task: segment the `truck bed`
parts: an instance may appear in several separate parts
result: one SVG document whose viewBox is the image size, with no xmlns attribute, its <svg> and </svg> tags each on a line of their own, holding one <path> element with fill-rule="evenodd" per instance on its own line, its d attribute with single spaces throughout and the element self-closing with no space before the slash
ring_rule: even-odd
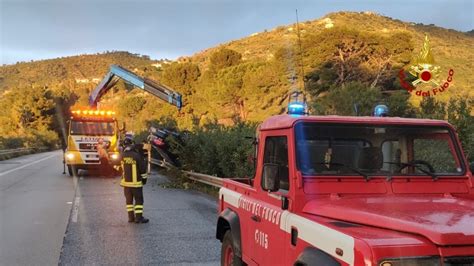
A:
<svg viewBox="0 0 474 266">
<path fill-rule="evenodd" d="M 254 179 L 244 178 L 226 178 L 223 183 L 223 187 L 244 194 L 248 194 L 248 190 L 254 190 L 253 187 L 253 183 Z"/>
</svg>

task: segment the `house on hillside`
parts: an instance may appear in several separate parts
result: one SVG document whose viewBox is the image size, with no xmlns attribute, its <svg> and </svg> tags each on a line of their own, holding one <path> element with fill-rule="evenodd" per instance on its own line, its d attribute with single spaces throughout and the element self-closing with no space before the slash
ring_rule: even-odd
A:
<svg viewBox="0 0 474 266">
<path fill-rule="evenodd" d="M 85 78 L 76 78 L 75 81 L 77 83 L 88 83 L 90 82 L 89 79 Z"/>
</svg>

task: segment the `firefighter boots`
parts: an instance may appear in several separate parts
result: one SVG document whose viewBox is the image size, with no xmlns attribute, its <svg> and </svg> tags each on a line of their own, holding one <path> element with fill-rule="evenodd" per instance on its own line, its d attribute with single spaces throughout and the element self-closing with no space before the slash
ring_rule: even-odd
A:
<svg viewBox="0 0 474 266">
<path fill-rule="evenodd" d="M 137 214 L 135 219 L 135 223 L 148 223 L 149 221 L 150 220 L 142 216 L 141 212 L 140 214 Z"/>
<path fill-rule="evenodd" d="M 135 215 L 133 211 L 128 211 L 128 222 L 131 223 L 135 222 Z"/>
</svg>

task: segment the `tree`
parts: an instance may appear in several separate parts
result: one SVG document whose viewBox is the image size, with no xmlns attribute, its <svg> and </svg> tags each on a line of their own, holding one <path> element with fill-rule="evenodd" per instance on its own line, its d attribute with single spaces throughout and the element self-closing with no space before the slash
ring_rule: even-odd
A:
<svg viewBox="0 0 474 266">
<path fill-rule="evenodd" d="M 441 102 L 437 101 L 434 97 L 423 97 L 423 99 L 420 103 L 420 107 L 418 115 L 418 117 L 422 118 L 437 119 L 444 120 L 446 116 L 446 103 Z"/>
<path fill-rule="evenodd" d="M 227 67 L 233 66 L 239 64 L 241 61 L 242 55 L 239 53 L 233 50 L 225 48 L 222 48 L 215 52 L 210 56 L 210 59 L 211 67 L 216 69 L 218 70 Z"/>
<path fill-rule="evenodd" d="M 318 114 L 333 115 L 356 115 L 356 108 L 358 111 L 358 115 L 368 115 L 370 116 L 375 105 L 380 102 L 382 96 L 379 90 L 358 82 L 352 82 L 342 86 L 334 87 L 324 96 L 317 99 L 314 103 L 312 107 Z"/>
<path fill-rule="evenodd" d="M 306 82 L 305 86 L 307 91 L 311 96 L 312 98 L 316 98 L 321 94 L 328 91 L 336 83 L 338 76 L 336 72 L 333 68 L 333 63 L 329 62 L 324 63 L 319 69 L 316 69 L 310 72 L 305 76 Z"/>
<path fill-rule="evenodd" d="M 386 98 L 386 103 L 389 109 L 389 114 L 390 116 L 399 117 L 414 117 L 416 116 L 416 112 L 413 106 L 411 105 L 409 101 L 410 95 L 407 91 L 403 90 L 397 90 L 399 91 L 395 91 Z"/>
<path fill-rule="evenodd" d="M 474 98 L 465 97 L 463 98 L 459 97 L 450 99 L 447 106 L 447 116 L 448 120 L 456 129 L 459 137 L 462 143 L 466 156 L 471 157 L 474 155 L 474 117 L 470 115 L 473 108 L 474 102 Z"/>
<path fill-rule="evenodd" d="M 143 108 L 146 103 L 146 101 L 143 97 L 135 95 L 136 96 L 129 95 L 128 97 L 124 99 L 119 103 L 119 107 L 121 111 L 121 115 L 125 116 L 126 117 L 131 118 L 138 114 Z"/>
<path fill-rule="evenodd" d="M 443 102 L 438 101 L 433 97 L 424 97 L 420 104 L 420 108 L 418 113 L 418 117 L 422 118 L 439 119 L 444 120 L 447 118 L 448 122 L 452 124 L 456 129 L 464 150 L 467 156 L 472 157 L 474 154 L 474 117 L 470 115 L 473 108 L 474 100 L 472 97 L 462 97 L 452 98 L 447 104 Z"/>
<path fill-rule="evenodd" d="M 307 76 L 308 81 L 306 85 L 310 88 L 312 94 L 316 94 L 327 91 L 329 83 L 331 85 L 335 84 L 344 86 L 345 83 L 355 81 L 369 84 L 373 88 L 378 87 L 384 90 L 391 90 L 393 83 L 397 76 L 396 71 L 402 67 L 410 58 L 410 54 L 413 48 L 411 41 L 411 35 L 404 33 L 397 33 L 387 37 L 342 27 L 336 27 L 317 34 L 313 34 L 304 39 L 303 43 L 304 57 L 305 65 L 314 69 Z"/>
<path fill-rule="evenodd" d="M 161 79 L 162 83 L 172 88 L 181 92 L 186 96 L 193 94 L 193 87 L 195 83 L 201 75 L 199 67 L 195 64 L 187 62 L 189 63 L 174 63 L 164 68 Z"/>
<path fill-rule="evenodd" d="M 51 89 L 45 86 L 39 87 L 31 87 L 21 87 L 16 89 L 10 93 L 6 94 L 0 101 L 2 108 L 0 111 L 0 121 L 2 125 L 0 132 L 2 136 L 8 139 L 3 142 L 16 145 L 21 141 L 23 146 L 30 147 L 40 147 L 49 146 L 53 147 L 57 144 L 58 138 L 57 132 L 53 131 L 54 127 L 53 118 L 55 112 L 54 95 Z"/>
</svg>

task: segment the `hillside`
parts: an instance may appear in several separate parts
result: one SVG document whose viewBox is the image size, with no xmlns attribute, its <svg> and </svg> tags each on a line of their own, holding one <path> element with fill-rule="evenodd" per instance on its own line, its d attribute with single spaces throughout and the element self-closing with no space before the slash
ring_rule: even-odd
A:
<svg viewBox="0 0 474 266">
<path fill-rule="evenodd" d="M 97 83 L 107 71 L 110 64 L 118 64 L 130 69 L 149 67 L 153 64 L 159 63 L 160 61 L 152 60 L 147 56 L 142 56 L 125 52 L 107 52 L 107 53 L 88 55 L 82 55 L 30 62 L 20 62 L 13 65 L 7 65 L 0 67 L 0 92 L 8 89 L 29 86 L 43 86 L 58 83 L 65 83 L 71 81 L 78 84 Z"/>
<path fill-rule="evenodd" d="M 303 86 L 298 85 L 301 57 L 306 81 L 305 86 L 313 113 L 354 115 L 353 107 L 356 103 L 364 116 L 369 113 L 375 103 L 384 102 L 394 109 L 394 115 L 405 116 L 414 116 L 417 111 L 410 103 L 417 107 L 421 97 L 410 96 L 400 85 L 396 74 L 421 50 L 425 34 L 429 35 L 434 56 L 443 71 L 453 68 L 455 72 L 454 82 L 448 91 L 435 98 L 445 102 L 457 96 L 474 98 L 474 78 L 471 74 L 474 67 L 474 39 L 471 34 L 444 29 L 440 27 L 403 22 L 368 12 L 340 12 L 327 15 L 319 19 L 300 23 L 302 57 L 297 44 L 297 35 L 295 25 L 287 25 L 267 30 L 202 51 L 192 56 L 179 58 L 176 62 L 152 60 L 148 57 L 126 52 L 110 52 L 92 55 L 84 55 L 30 62 L 24 62 L 0 67 L 0 107 L 1 133 L 9 135 L 23 134 L 30 125 L 41 131 L 45 128 L 57 129 L 57 124 L 41 117 L 53 114 L 59 100 L 66 110 L 70 105 L 81 106 L 87 105 L 87 96 L 107 71 L 110 64 L 118 64 L 146 77 L 159 81 L 183 93 L 184 107 L 179 115 L 174 108 L 151 96 L 136 90 L 127 93 L 125 84 L 119 83 L 116 89 L 105 98 L 102 105 L 117 108 L 120 119 L 126 121 L 132 130 L 139 131 L 152 122 L 167 121 L 181 128 L 191 129 L 194 125 L 203 125 L 213 122 L 229 125 L 238 120 L 259 122 L 270 115 L 284 112 L 290 90 Z M 38 110 L 27 107 L 30 102 L 17 100 L 37 92 L 39 97 L 47 97 L 55 104 L 47 103 Z"/>
<path fill-rule="evenodd" d="M 456 71 L 455 84 L 452 90 L 441 98 L 446 100 L 454 95 L 463 95 L 467 94 L 474 98 L 474 77 L 471 72 L 474 67 L 474 37 L 472 31 L 465 33 L 434 26 L 404 22 L 370 12 L 340 12 L 329 14 L 317 20 L 301 22 L 299 26 L 303 43 L 307 42 L 310 37 L 338 27 L 349 28 L 360 32 L 374 34 L 387 37 L 402 33 L 408 34 L 410 43 L 413 49 L 412 57 L 421 49 L 425 34 L 429 35 L 433 53 L 438 64 L 445 70 L 452 68 Z M 209 48 L 190 57 L 184 57 L 180 60 L 194 62 L 205 68 L 209 65 L 210 55 L 219 49 L 224 48 L 235 50 L 243 55 L 243 60 L 271 60 L 281 47 L 295 47 L 297 42 L 296 26 L 292 24 L 278 27 L 264 32 L 255 33 L 248 37 L 223 44 L 217 47 Z M 287 64 L 293 67 L 297 66 L 297 58 L 293 56 Z M 312 63 L 305 60 L 305 69 L 309 70 Z"/>
</svg>

